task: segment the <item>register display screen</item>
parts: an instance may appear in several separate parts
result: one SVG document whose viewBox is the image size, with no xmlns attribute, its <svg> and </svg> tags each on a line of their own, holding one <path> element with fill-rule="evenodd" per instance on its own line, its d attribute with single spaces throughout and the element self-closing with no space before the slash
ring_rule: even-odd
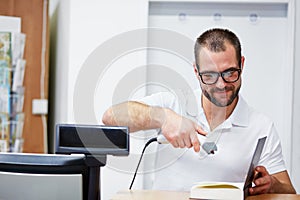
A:
<svg viewBox="0 0 300 200">
<path fill-rule="evenodd" d="M 96 125 L 79 125 L 61 124 L 57 126 L 57 139 L 58 147 L 57 145 L 58 152 L 65 153 L 75 153 L 79 152 L 86 153 L 102 154 L 123 155 L 129 153 L 129 136 L 127 127 L 115 127 Z"/>
</svg>

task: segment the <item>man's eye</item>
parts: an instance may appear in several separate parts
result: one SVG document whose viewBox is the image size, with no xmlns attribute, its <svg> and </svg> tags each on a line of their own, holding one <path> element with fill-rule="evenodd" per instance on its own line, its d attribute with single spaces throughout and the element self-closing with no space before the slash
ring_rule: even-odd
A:
<svg viewBox="0 0 300 200">
<path fill-rule="evenodd" d="M 206 78 L 215 78 L 217 76 L 215 74 L 211 73 L 206 73 L 208 74 L 204 74 L 202 75 Z"/>
<path fill-rule="evenodd" d="M 236 72 L 232 70 L 233 71 L 228 71 L 223 73 L 223 75 L 229 77 L 231 76 Z"/>
</svg>

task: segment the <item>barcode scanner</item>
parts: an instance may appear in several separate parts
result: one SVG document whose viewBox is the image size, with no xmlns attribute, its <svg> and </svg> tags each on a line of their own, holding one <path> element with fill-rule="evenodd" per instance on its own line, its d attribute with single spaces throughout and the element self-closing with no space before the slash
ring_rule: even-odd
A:
<svg viewBox="0 0 300 200">
<path fill-rule="evenodd" d="M 163 134 L 159 134 L 158 136 L 147 141 L 142 151 L 142 153 L 139 160 L 137 167 L 135 171 L 133 179 L 129 188 L 130 191 L 131 189 L 133 184 L 136 177 L 137 172 L 142 159 L 144 153 L 147 146 L 151 144 L 153 142 L 158 142 L 160 144 L 169 144 L 169 141 L 165 138 Z M 202 149 L 206 152 L 205 155 L 214 154 L 216 150 L 217 152 L 217 147 L 215 142 L 203 142 L 202 146 L 201 144 Z M 203 156 L 200 151 L 200 157 Z M 203 139 L 200 139 L 200 143 L 201 141 Z M 205 137 L 206 136 L 201 136 L 203 137 Z M 198 135 L 200 136 L 202 135 Z"/>
<path fill-rule="evenodd" d="M 217 152 L 217 147 L 215 142 L 204 142 L 201 146 L 206 153 L 209 154 L 214 154 L 215 152 L 216 150 Z M 165 136 L 161 134 L 157 136 L 157 142 L 160 144 L 167 144 L 170 142 L 164 137 Z M 203 137 L 205 137 L 204 135 Z"/>
<path fill-rule="evenodd" d="M 157 137 L 157 142 L 160 144 L 168 144 L 169 142 L 164 136 L 163 134 L 159 134 Z"/>
</svg>

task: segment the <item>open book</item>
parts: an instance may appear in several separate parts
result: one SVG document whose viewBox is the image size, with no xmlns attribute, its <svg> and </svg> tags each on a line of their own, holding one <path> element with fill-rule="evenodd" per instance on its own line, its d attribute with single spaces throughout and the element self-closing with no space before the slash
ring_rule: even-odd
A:
<svg viewBox="0 0 300 200">
<path fill-rule="evenodd" d="M 193 199 L 212 199 L 219 200 L 217 199 L 228 200 L 243 200 L 243 189 L 244 183 L 240 183 L 222 182 L 199 182 L 192 187 L 190 191 L 190 198 Z"/>
<path fill-rule="evenodd" d="M 263 137 L 258 140 L 255 151 L 252 158 L 247 175 L 246 179 L 244 183 L 226 182 L 201 182 L 197 183 L 191 188 L 190 193 L 190 199 L 212 199 L 216 200 L 220 199 L 225 200 L 242 200 L 248 196 L 248 189 L 252 186 L 252 182 L 254 178 L 254 169 L 258 164 L 265 143 L 266 137 Z"/>
</svg>

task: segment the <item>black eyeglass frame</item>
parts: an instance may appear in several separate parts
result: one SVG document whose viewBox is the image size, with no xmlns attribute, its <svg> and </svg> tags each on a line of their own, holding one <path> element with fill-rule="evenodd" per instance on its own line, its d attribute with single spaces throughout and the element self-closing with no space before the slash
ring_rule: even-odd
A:
<svg viewBox="0 0 300 200">
<path fill-rule="evenodd" d="M 228 69 L 227 69 L 222 72 L 216 72 L 212 71 L 200 72 L 198 73 L 201 79 L 202 83 L 208 85 L 212 85 L 216 83 L 217 83 L 218 80 L 220 76 L 221 76 L 224 82 L 229 83 L 233 83 L 239 80 L 241 72 L 242 72 L 241 68 L 236 68 L 232 67 Z M 208 74 L 209 73 L 217 74 L 216 80 L 212 83 L 208 83 L 204 82 L 202 75 Z M 233 81 L 227 81 L 224 77 L 227 72 L 228 72 L 231 71 L 238 72 L 237 79 Z M 198 68 L 199 70 L 199 67 L 197 64 Z"/>
</svg>

